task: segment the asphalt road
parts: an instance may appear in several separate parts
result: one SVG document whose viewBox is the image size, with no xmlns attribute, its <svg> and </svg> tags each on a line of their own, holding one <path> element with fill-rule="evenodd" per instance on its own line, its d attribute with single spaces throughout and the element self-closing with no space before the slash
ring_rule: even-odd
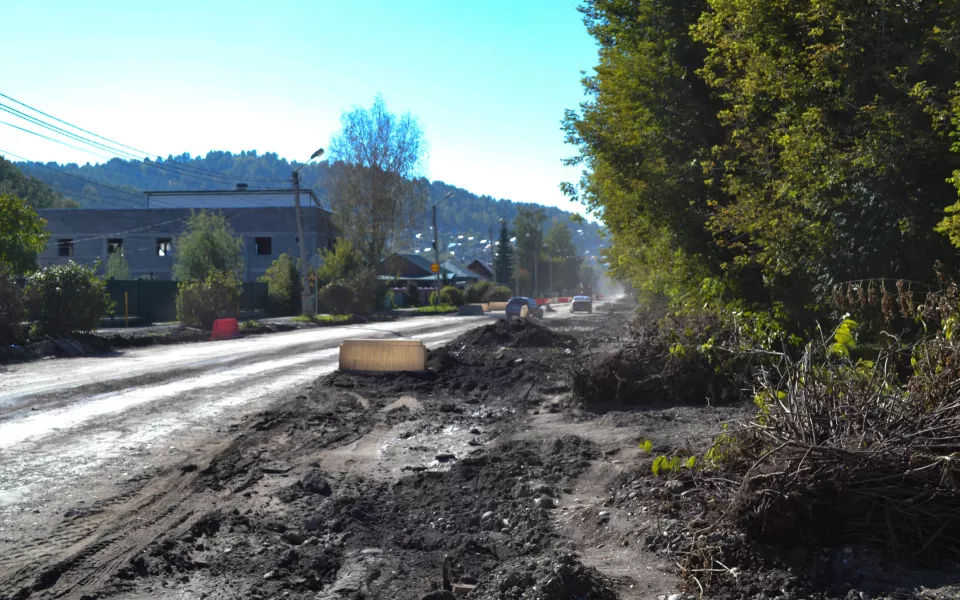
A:
<svg viewBox="0 0 960 600">
<path fill-rule="evenodd" d="M 349 338 L 401 338 L 422 340 L 429 348 L 439 346 L 471 328 L 490 322 L 495 316 L 478 317 L 422 317 L 388 323 L 303 330 L 224 341 L 137 349 L 104 356 L 47 360 L 0 368 L 0 550 L 17 546 L 18 541 L 39 536 L 50 518 L 114 497 L 128 485 L 160 469 L 183 461 L 199 448 L 226 436 L 217 434 L 247 414 L 254 412 L 302 385 L 337 368 L 339 342 Z"/>
</svg>

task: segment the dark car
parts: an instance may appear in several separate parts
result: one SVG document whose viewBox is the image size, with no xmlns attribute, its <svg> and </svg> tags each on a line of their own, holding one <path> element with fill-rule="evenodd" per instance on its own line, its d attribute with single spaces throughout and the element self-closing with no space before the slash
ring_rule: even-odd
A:
<svg viewBox="0 0 960 600">
<path fill-rule="evenodd" d="M 589 296 L 575 296 L 572 300 L 571 313 L 579 311 L 585 311 L 589 313 L 593 313 L 593 307 L 592 298 Z"/>
<path fill-rule="evenodd" d="M 508 302 L 505 311 L 507 317 L 528 317 L 543 318 L 544 312 L 542 308 L 537 305 L 535 299 L 524 297 L 513 297 Z"/>
</svg>

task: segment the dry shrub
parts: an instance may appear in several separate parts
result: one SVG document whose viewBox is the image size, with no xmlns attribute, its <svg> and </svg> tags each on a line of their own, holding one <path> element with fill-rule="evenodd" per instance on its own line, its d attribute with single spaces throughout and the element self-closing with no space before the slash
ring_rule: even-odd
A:
<svg viewBox="0 0 960 600">
<path fill-rule="evenodd" d="M 741 397 L 741 390 L 748 385 L 756 368 L 771 355 L 767 348 L 779 338 L 779 331 L 773 324 L 754 314 L 704 311 L 669 315 L 656 321 L 641 316 L 627 327 L 627 336 L 622 348 L 614 353 L 590 361 L 573 375 L 573 390 L 580 400 L 587 404 L 651 405 L 702 404 L 732 401 Z"/>
<path fill-rule="evenodd" d="M 834 344 L 809 345 L 798 362 L 785 357 L 780 367 L 766 370 L 761 377 L 757 399 L 760 409 L 756 421 L 748 426 L 750 435 L 761 442 L 745 450 L 738 466 L 745 471 L 741 486 L 724 519 L 757 540 L 780 545 L 784 540 L 819 545 L 850 543 L 884 547 L 902 557 L 941 557 L 959 553 L 954 541 L 960 537 L 960 390 L 958 346 L 942 336 L 922 342 L 913 349 L 915 372 L 906 385 L 899 381 L 895 367 L 897 354 L 904 352 L 896 342 L 874 362 L 852 360 L 840 335 Z"/>
</svg>

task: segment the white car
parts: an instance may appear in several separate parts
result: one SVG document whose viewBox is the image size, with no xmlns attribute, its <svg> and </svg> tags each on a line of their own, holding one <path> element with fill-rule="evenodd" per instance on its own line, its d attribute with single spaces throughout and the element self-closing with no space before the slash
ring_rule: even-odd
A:
<svg viewBox="0 0 960 600">
<path fill-rule="evenodd" d="M 585 311 L 589 313 L 593 312 L 592 298 L 589 296 L 584 296 L 574 296 L 572 300 L 571 309 L 571 313 L 579 311 Z"/>
</svg>

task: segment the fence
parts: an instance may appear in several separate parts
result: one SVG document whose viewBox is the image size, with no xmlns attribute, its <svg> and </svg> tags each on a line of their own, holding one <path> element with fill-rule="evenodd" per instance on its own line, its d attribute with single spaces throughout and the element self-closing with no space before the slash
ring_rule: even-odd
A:
<svg viewBox="0 0 960 600">
<path fill-rule="evenodd" d="M 128 294 L 129 314 L 140 318 L 144 322 L 164 322 L 176 320 L 176 299 L 178 282 L 161 280 L 107 280 L 107 292 L 116 303 L 116 313 L 122 316 L 124 309 L 124 294 Z M 240 310 L 245 311 L 261 309 L 266 311 L 268 300 L 268 284 L 259 282 L 242 283 L 242 292 L 240 300 Z"/>
</svg>

